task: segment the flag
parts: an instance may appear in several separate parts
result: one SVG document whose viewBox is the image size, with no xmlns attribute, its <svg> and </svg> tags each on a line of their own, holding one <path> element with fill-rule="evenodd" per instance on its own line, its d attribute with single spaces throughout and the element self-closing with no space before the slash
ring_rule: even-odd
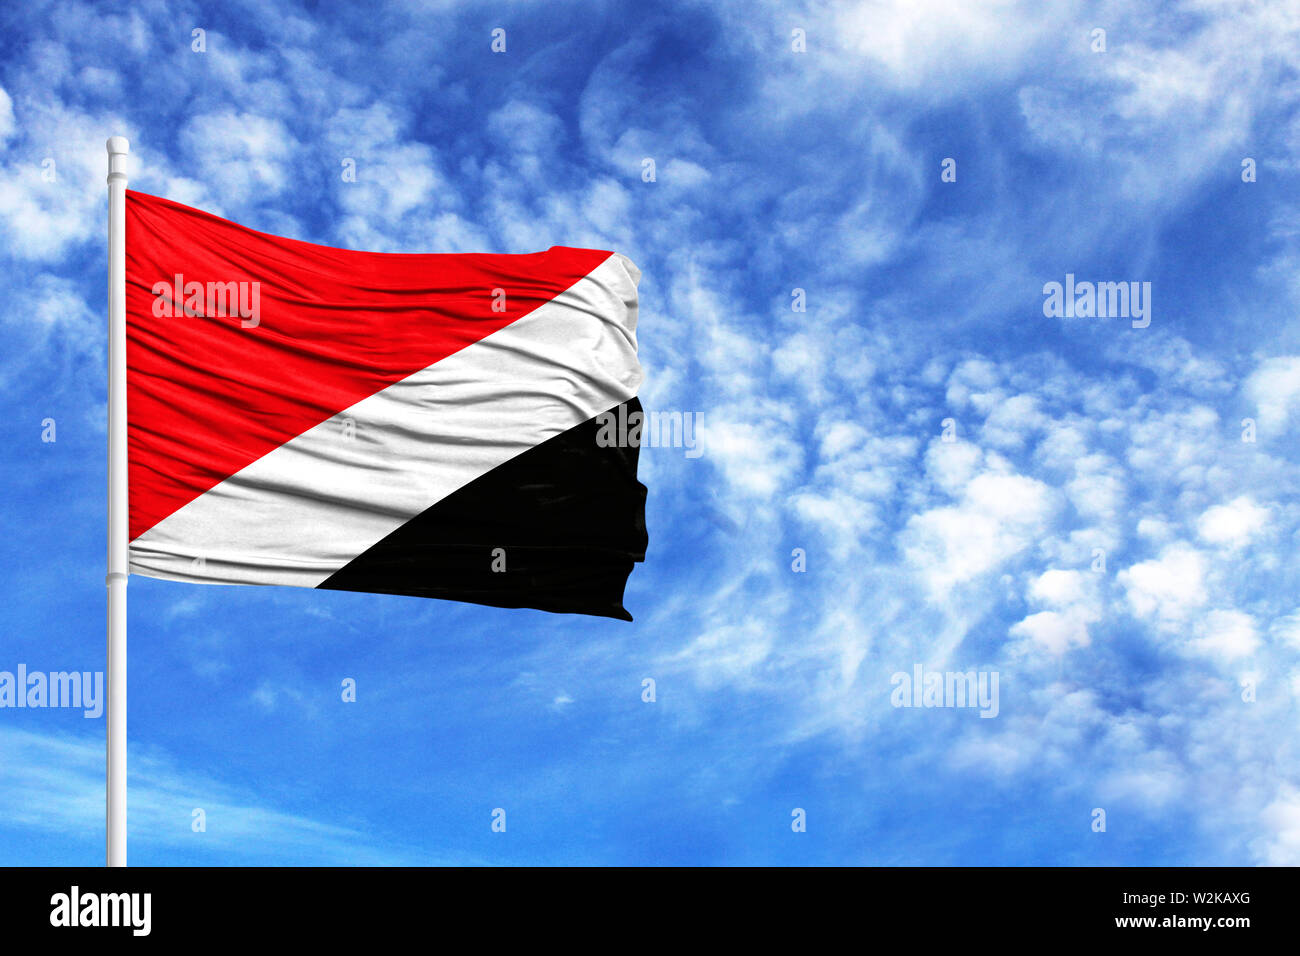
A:
<svg viewBox="0 0 1300 956">
<path fill-rule="evenodd" d="M 152 577 L 212 584 L 286 585 L 418 596 L 631 619 L 622 602 L 625 584 L 647 541 L 635 443 L 602 439 L 601 424 L 636 413 L 642 373 L 636 356 L 637 268 L 620 253 L 558 246 L 533 254 L 396 254 L 343 250 L 262 233 L 168 200 L 127 190 L 125 228 L 130 572 Z"/>
</svg>

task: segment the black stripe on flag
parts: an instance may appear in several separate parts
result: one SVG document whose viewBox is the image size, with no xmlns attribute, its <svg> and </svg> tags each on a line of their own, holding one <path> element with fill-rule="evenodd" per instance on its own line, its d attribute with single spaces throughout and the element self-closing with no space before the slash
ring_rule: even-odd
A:
<svg viewBox="0 0 1300 956">
<path fill-rule="evenodd" d="M 596 442 L 599 415 L 548 440 L 488 472 L 416 516 L 320 583 L 321 588 L 418 596 L 504 607 L 523 607 L 632 620 L 622 601 L 626 581 L 636 562 L 644 561 L 647 537 L 644 515 L 646 488 L 637 479 L 638 447 L 600 447 Z M 628 413 L 642 409 L 635 396 L 624 404 Z"/>
</svg>

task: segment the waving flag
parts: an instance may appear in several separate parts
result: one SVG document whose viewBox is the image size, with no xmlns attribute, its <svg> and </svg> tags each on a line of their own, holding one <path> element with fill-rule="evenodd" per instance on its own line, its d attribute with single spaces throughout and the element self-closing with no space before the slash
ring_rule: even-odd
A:
<svg viewBox="0 0 1300 956">
<path fill-rule="evenodd" d="M 635 395 L 643 376 L 636 357 L 637 268 L 617 253 L 557 246 L 535 254 L 382 254 L 336 249 L 261 233 L 168 200 L 128 191 L 125 204 L 127 385 L 130 572 L 148 576 L 201 583 L 286 585 L 411 595 L 631 619 L 622 602 L 626 579 L 645 551 L 644 488 L 637 479 L 637 448 L 598 443 L 598 416 L 640 409 Z"/>
</svg>

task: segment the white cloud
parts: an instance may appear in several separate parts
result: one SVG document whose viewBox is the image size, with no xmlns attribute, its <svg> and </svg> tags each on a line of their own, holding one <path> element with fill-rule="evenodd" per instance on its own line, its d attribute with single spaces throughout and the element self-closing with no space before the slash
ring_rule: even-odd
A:
<svg viewBox="0 0 1300 956">
<path fill-rule="evenodd" d="M 1054 655 L 1059 655 L 1073 647 L 1087 646 L 1090 640 L 1086 621 L 1075 614 L 1052 611 L 1042 611 L 1030 615 L 1013 626 L 1010 631 L 1012 635 L 1027 637 Z"/>
<path fill-rule="evenodd" d="M 1197 637 L 1191 642 L 1191 648 L 1194 652 L 1226 661 L 1230 661 L 1253 654 L 1261 645 L 1254 617 L 1237 610 L 1215 610 L 1211 611 L 1203 618 L 1196 622 Z"/>
<path fill-rule="evenodd" d="M 671 666 L 689 666 L 693 671 L 696 679 L 703 687 L 714 688 L 727 684 L 752 685 L 772 649 L 774 636 L 769 626 L 754 617 L 735 622 L 719 623 L 693 638 L 688 645 L 666 661 Z"/>
<path fill-rule="evenodd" d="M 1003 449 L 1017 449 L 1023 446 L 1032 434 L 1041 430 L 1048 424 L 1048 419 L 1041 411 L 1038 397 L 1031 394 L 1017 394 L 1009 397 L 999 403 L 985 419 L 980 432 L 981 441 Z"/>
<path fill-rule="evenodd" d="M 1020 91 L 1021 111 L 1028 128 L 1044 149 L 1110 167 L 1116 179 L 1113 201 L 1170 208 L 1217 169 L 1237 164 L 1244 144 L 1252 139 L 1252 124 L 1274 106 L 1271 92 L 1297 64 L 1297 18 L 1287 4 L 1225 5 L 1217 11 L 1203 9 L 1195 24 L 1180 32 L 1177 43 L 1165 42 L 1172 26 L 1164 8 L 1113 7 L 1092 17 L 1092 23 L 1108 27 L 1108 52 L 1089 52 L 1086 21 L 1062 36 L 1073 55 L 1064 57 L 1051 79 L 1028 84 Z M 1088 120 L 1097 114 L 1113 117 L 1103 124 Z M 1080 110 L 1078 104 L 1086 98 L 1093 111 Z"/>
<path fill-rule="evenodd" d="M 1032 599 L 1056 606 L 1076 604 L 1083 601 L 1089 589 L 1087 579 L 1083 572 L 1071 569 L 1051 569 L 1043 573 L 1030 584 L 1028 594 Z"/>
<path fill-rule="evenodd" d="M 1204 556 L 1198 551 L 1185 544 L 1179 543 L 1165 547 L 1159 558 L 1138 563 L 1120 572 L 1118 578 L 1135 613 L 1161 623 L 1174 623 L 1186 620 L 1207 601 L 1205 578 L 1207 567 Z"/>
<path fill-rule="evenodd" d="M 1174 527 L 1167 521 L 1158 518 L 1144 517 L 1138 521 L 1135 531 L 1141 537 L 1146 538 L 1158 543 L 1164 543 L 1176 533 Z"/>
<path fill-rule="evenodd" d="M 999 567 L 1008 560 L 1028 548 L 1044 533 L 1056 508 L 1050 488 L 1028 476 L 989 470 L 977 475 L 965 486 L 959 504 L 931 509 L 909 518 L 904 536 L 906 556 L 924 578 L 932 592 L 940 593 Z"/>
<path fill-rule="evenodd" d="M 121 122 L 105 114 L 91 115 L 59 102 L 17 101 L 18 136 L 11 136 L 0 171 L 0 230 L 7 253 L 23 260 L 54 261 L 70 247 L 102 235 L 107 214 L 105 129 L 122 129 Z"/>
<path fill-rule="evenodd" d="M 1101 618 L 1096 586 L 1096 574 L 1072 569 L 1054 568 L 1046 571 L 1031 581 L 1027 590 L 1027 597 L 1033 604 L 1049 608 L 1029 615 L 1010 629 L 1011 636 L 1026 638 L 1034 645 L 1057 657 L 1072 648 L 1088 646 L 1091 642 L 1089 626 Z"/>
<path fill-rule="evenodd" d="M 1260 816 L 1267 835 L 1257 839 L 1255 849 L 1263 864 L 1267 866 L 1289 867 L 1300 866 L 1300 788 L 1288 783 L 1280 787 L 1274 800 L 1262 809 Z"/>
<path fill-rule="evenodd" d="M 512 99 L 489 115 L 486 124 L 488 131 L 517 158 L 522 155 L 536 157 L 551 154 L 560 147 L 564 134 L 563 122 L 556 115 L 533 103 L 518 99 Z"/>
<path fill-rule="evenodd" d="M 979 447 L 972 443 L 963 441 L 945 442 L 936 438 L 930 443 L 925 456 L 925 468 L 927 476 L 940 488 L 950 495 L 958 495 L 974 475 L 983 457 Z"/>
<path fill-rule="evenodd" d="M 14 134 L 15 122 L 11 96 L 0 86 L 0 144 L 4 143 Z"/>
<path fill-rule="evenodd" d="M 195 115 L 181 131 L 181 141 L 202 178 L 224 200 L 235 205 L 280 195 L 291 185 L 292 177 L 290 161 L 298 143 L 280 120 L 248 112 L 227 111 Z"/>
<path fill-rule="evenodd" d="M 710 463 L 723 470 L 731 487 L 745 498 L 769 499 L 787 489 L 802 462 L 803 447 L 792 439 L 783 423 L 769 419 L 765 421 L 741 421 L 716 417 L 716 421 L 706 416 L 700 429 L 700 442 Z"/>
<path fill-rule="evenodd" d="M 970 89 L 971 83 L 992 82 L 1015 72 L 1024 64 L 1028 52 L 1046 36 L 1058 37 L 1070 27 L 1072 3 L 1060 3 L 1048 8 L 1026 5 L 1014 0 L 983 2 L 976 0 L 868 0 L 835 6 L 832 20 L 811 33 L 810 44 L 836 45 L 845 53 L 856 54 L 877 65 L 881 76 L 893 84 L 930 95 L 955 88 Z M 949 84 L 932 82 L 937 74 L 948 78 Z M 1087 41 L 1080 30 L 1079 43 Z"/>
<path fill-rule="evenodd" d="M 1300 611 L 1286 616 L 1280 617 L 1274 621 L 1270 629 L 1270 634 L 1272 638 L 1300 651 Z"/>
<path fill-rule="evenodd" d="M 1249 496 L 1240 496 L 1228 504 L 1214 506 L 1206 510 L 1199 519 L 1197 525 L 1198 533 L 1202 539 L 1212 544 L 1238 548 L 1248 544 L 1257 533 L 1264 528 L 1269 518 L 1269 509 L 1255 505 Z"/>
<path fill-rule="evenodd" d="M 386 842 L 354 829 L 267 807 L 255 796 L 199 775 L 180 772 L 158 755 L 132 749 L 128 759 L 131 768 L 130 809 L 132 843 L 218 853 L 221 860 L 242 859 L 250 850 L 305 864 L 336 864 L 340 859 L 362 865 L 390 865 L 417 862 L 417 855 L 407 851 L 378 849 L 375 844 Z M 8 825 L 64 834 L 102 833 L 104 805 L 104 746 L 102 738 L 48 734 L 8 728 L 0 730 L 0 814 Z M 197 806 L 206 812 L 207 832 L 192 832 L 192 812 Z"/>
<path fill-rule="evenodd" d="M 1258 411 L 1259 426 L 1263 433 L 1259 437 L 1263 439 L 1280 435 L 1288 428 L 1292 414 L 1300 409 L 1300 356 L 1281 356 L 1264 360 L 1248 379 L 1245 385 L 1245 395 L 1253 401 Z"/>
</svg>

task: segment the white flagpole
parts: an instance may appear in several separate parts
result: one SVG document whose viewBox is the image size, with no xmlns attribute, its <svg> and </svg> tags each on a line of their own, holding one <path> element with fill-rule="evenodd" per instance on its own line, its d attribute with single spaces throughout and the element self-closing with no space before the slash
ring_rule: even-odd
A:
<svg viewBox="0 0 1300 956">
<path fill-rule="evenodd" d="M 108 296 L 109 314 L 108 376 L 108 457 L 107 704 L 106 791 L 107 867 L 126 867 L 127 817 L 127 608 L 128 542 L 125 269 L 125 194 L 127 182 L 125 167 L 129 144 L 124 136 L 112 136 L 106 143 L 109 160 Z"/>
</svg>

